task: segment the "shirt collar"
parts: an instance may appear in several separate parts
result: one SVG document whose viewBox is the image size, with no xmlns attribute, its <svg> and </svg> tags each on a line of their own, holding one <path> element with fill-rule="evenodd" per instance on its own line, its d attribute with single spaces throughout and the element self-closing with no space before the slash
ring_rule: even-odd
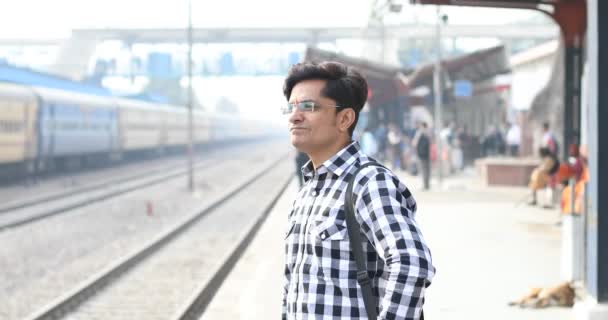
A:
<svg viewBox="0 0 608 320">
<path fill-rule="evenodd" d="M 359 144 L 357 141 L 353 141 L 330 158 L 317 168 L 317 173 L 320 174 L 331 172 L 337 176 L 342 174 L 363 155 Z M 303 175 L 306 180 L 310 179 L 314 176 L 315 170 L 312 161 L 308 161 L 301 169 Z"/>
</svg>

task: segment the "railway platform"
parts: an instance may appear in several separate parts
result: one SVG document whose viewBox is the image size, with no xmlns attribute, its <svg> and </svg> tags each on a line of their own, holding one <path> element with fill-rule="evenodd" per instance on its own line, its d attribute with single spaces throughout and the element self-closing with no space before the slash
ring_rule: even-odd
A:
<svg viewBox="0 0 608 320">
<path fill-rule="evenodd" d="M 553 285 L 560 282 L 560 248 L 561 242 L 560 217 L 557 211 L 532 207 L 522 204 L 528 190 L 520 187 L 484 187 L 479 179 L 471 172 L 445 179 L 440 188 L 435 180 L 430 191 L 422 191 L 421 178 L 400 174 L 413 193 L 418 203 L 417 219 L 431 249 L 437 272 L 432 285 L 428 290 L 424 313 L 428 319 L 473 319 L 564 320 L 575 319 L 571 308 L 524 309 L 508 306 L 508 302 L 523 295 L 532 287 Z M 281 310 L 283 259 L 283 233 L 286 215 L 296 192 L 298 182 L 294 179 L 248 248 L 207 307 L 203 320 L 226 319 L 279 319 Z"/>
</svg>

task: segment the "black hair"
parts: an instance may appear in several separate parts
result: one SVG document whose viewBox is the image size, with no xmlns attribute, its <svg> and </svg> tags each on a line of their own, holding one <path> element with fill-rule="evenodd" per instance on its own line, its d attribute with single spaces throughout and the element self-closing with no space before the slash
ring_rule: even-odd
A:
<svg viewBox="0 0 608 320">
<path fill-rule="evenodd" d="M 326 80 L 326 85 L 320 94 L 335 101 L 342 108 L 337 108 L 336 113 L 348 108 L 354 109 L 355 115 L 355 121 L 349 128 L 349 135 L 352 136 L 359 117 L 359 113 L 365 104 L 368 94 L 368 87 L 367 82 L 359 72 L 352 68 L 338 62 L 329 61 L 319 62 L 320 63 L 306 62 L 296 64 L 291 67 L 284 82 L 283 89 L 284 95 L 288 101 L 292 91 L 297 83 L 308 80 Z"/>
<path fill-rule="evenodd" d="M 545 147 L 540 147 L 539 149 L 539 153 L 541 157 L 543 157 L 551 155 L 551 152 L 549 148 Z"/>
</svg>

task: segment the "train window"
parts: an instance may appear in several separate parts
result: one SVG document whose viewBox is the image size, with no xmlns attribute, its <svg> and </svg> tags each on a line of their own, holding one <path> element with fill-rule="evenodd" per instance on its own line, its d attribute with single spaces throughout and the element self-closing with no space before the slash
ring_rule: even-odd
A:
<svg viewBox="0 0 608 320">
<path fill-rule="evenodd" d="M 1 119 L 3 120 L 0 120 L 0 132 L 11 133 L 19 132 L 23 131 L 25 125 L 23 121 L 24 120 L 22 120 Z"/>
</svg>

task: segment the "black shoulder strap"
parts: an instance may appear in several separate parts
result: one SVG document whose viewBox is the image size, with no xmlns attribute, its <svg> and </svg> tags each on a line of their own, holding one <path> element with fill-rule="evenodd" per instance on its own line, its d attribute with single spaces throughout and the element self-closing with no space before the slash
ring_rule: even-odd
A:
<svg viewBox="0 0 608 320">
<path fill-rule="evenodd" d="M 371 282 L 367 273 L 366 259 L 364 255 L 360 233 L 361 228 L 355 217 L 355 213 L 353 197 L 353 192 L 354 182 L 356 177 L 363 168 L 370 166 L 377 166 L 387 169 L 384 166 L 376 162 L 372 161 L 364 164 L 357 168 L 350 178 L 346 191 L 345 198 L 345 207 L 347 230 L 349 237 L 351 249 L 356 262 L 357 270 L 357 280 L 361 288 L 365 307 L 367 314 L 369 320 L 377 320 L 376 299 L 372 292 L 371 286 Z M 422 311 L 420 320 L 424 320 L 424 314 Z"/>
<path fill-rule="evenodd" d="M 371 283 L 367 273 L 366 260 L 363 253 L 363 249 L 360 234 L 360 226 L 355 217 L 355 214 L 353 198 L 353 187 L 355 178 L 360 171 L 364 168 L 373 165 L 383 167 L 382 165 L 376 162 L 369 162 L 360 166 L 353 174 L 350 178 L 346 191 L 345 198 L 345 208 L 347 229 L 350 241 L 350 246 L 356 262 L 357 270 L 357 280 L 361 288 L 366 311 L 369 319 L 372 320 L 377 320 L 376 300 L 371 289 Z"/>
</svg>

